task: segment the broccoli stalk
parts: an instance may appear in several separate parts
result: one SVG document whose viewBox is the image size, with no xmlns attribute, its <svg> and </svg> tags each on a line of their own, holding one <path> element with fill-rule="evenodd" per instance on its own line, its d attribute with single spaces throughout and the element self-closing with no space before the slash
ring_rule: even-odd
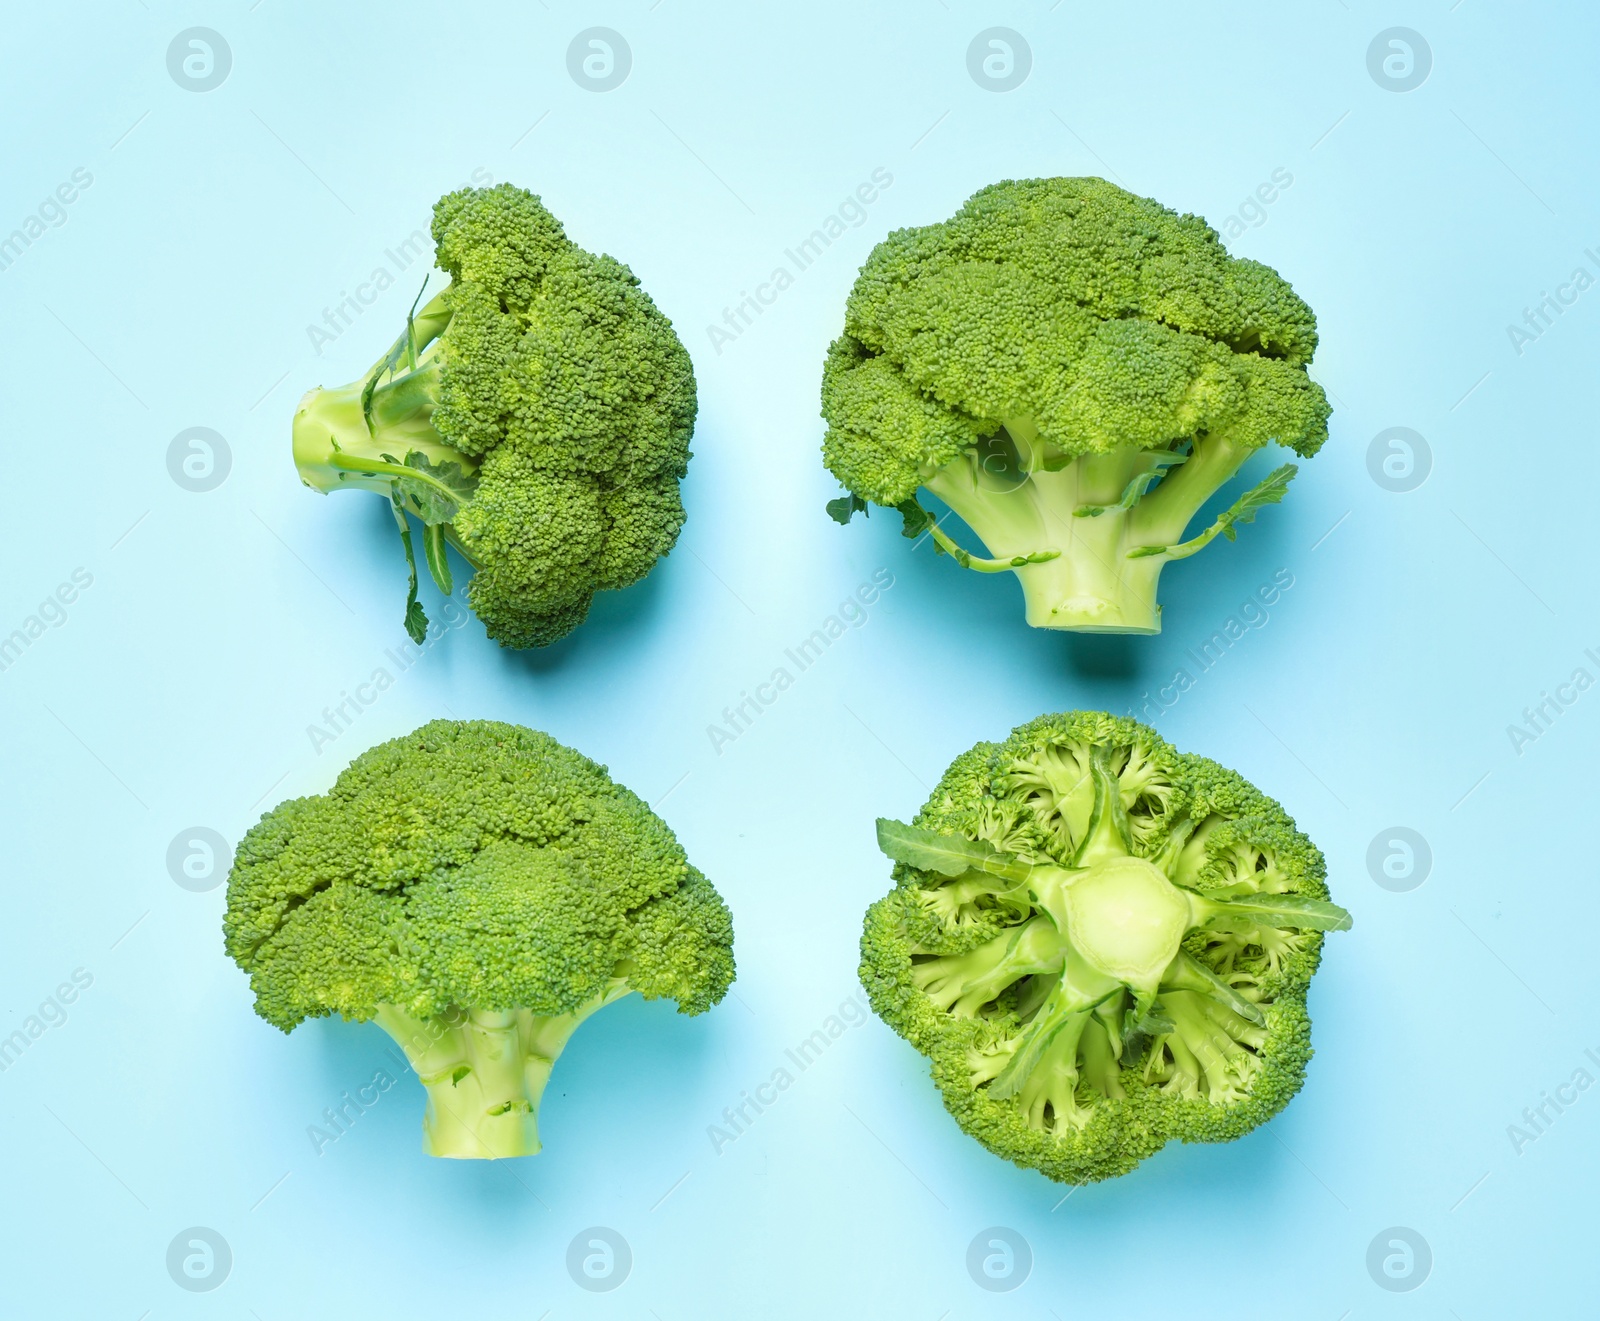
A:
<svg viewBox="0 0 1600 1321">
<path fill-rule="evenodd" d="M 1297 467 L 1281 465 L 1192 536 L 1188 525 L 1258 450 L 1277 442 L 1309 458 L 1327 438 L 1328 401 L 1306 371 L 1318 339 L 1311 311 L 1269 267 L 1229 256 L 1209 227 L 1095 178 L 1004 182 L 978 192 L 950 221 L 892 234 L 869 255 L 847 303 L 844 332 L 830 347 L 823 375 L 824 461 L 849 491 L 827 507 L 841 524 L 874 503 L 900 510 L 909 538 L 927 532 L 936 549 L 970 570 L 1017 574 L 1030 626 L 1093 632 L 1157 633 L 1161 626 L 1157 584 L 1165 564 L 1194 554 L 1282 499 Z M 986 554 L 966 549 L 917 502 L 920 490 L 942 499 L 983 542 Z"/>
<path fill-rule="evenodd" d="M 898 865 L 901 888 L 869 910 L 861 976 L 880 1015 L 932 1058 L 947 1104 L 967 1129 L 1008 1158 L 1074 1182 L 1121 1174 L 1168 1139 L 1211 1140 L 1237 1136 L 1276 1112 L 1298 1088 L 1309 1051 L 1303 1001 L 1322 932 L 1348 929 L 1351 915 L 1325 897 L 1318 856 L 1274 804 L 1213 763 L 1179 757 L 1137 722 L 1090 712 L 1043 719 L 956 762 L 916 826 L 880 819 L 879 845 Z M 990 937 L 973 946 L 960 916 L 982 895 L 997 901 L 980 911 Z M 1003 839 L 1027 850 L 1028 859 L 996 842 Z M 936 901 L 945 889 L 958 896 L 952 905 Z"/>
<path fill-rule="evenodd" d="M 340 387 L 313 389 L 302 398 L 293 422 L 293 458 L 304 485 L 325 494 L 341 489 L 365 489 L 390 498 L 411 577 L 404 616 L 407 633 L 420 645 L 429 622 L 419 601 L 416 560 L 409 517 L 420 519 L 425 562 L 438 589 L 447 596 L 454 590 L 446 549 L 447 541 L 475 568 L 479 564 L 451 522 L 475 492 L 478 463 L 444 442 L 432 425 L 442 374 L 437 341 L 451 320 L 446 290 L 436 295 L 418 316 L 414 307 L 395 345 L 359 380 Z"/>
<path fill-rule="evenodd" d="M 1232 541 L 1237 524 L 1253 521 L 1257 509 L 1281 499 L 1297 469 L 1293 464 L 1278 468 L 1193 539 L 1183 540 L 1184 531 L 1206 501 L 1239 471 L 1252 452 L 1221 437 L 1207 437 L 1184 449 L 1128 450 L 1071 457 L 1042 442 L 1032 424 L 1012 418 L 995 437 L 974 447 L 927 479 L 923 486 L 958 514 L 982 540 L 994 559 L 983 561 L 965 555 L 935 527 L 936 544 L 967 567 L 1015 573 L 1023 590 L 1027 621 L 1032 627 L 1090 632 L 1159 633 L 1161 622 L 1156 589 L 1164 565 L 1195 553 L 1220 534 Z"/>
<path fill-rule="evenodd" d="M 937 957 L 918 965 L 913 972 L 918 985 L 942 1010 L 968 1017 L 1010 985 L 1027 975 L 1046 972 L 1061 966 L 1062 952 L 1056 931 L 1049 921 L 1039 918 L 1012 929 L 962 955 Z"/>
<path fill-rule="evenodd" d="M 407 470 L 402 460 L 413 451 L 425 455 L 431 464 L 452 462 L 472 470 L 474 461 L 445 443 L 431 422 L 439 401 L 440 365 L 437 341 L 449 324 L 448 289 L 436 295 L 418 314 L 414 307 L 397 341 L 357 380 L 341 387 L 312 389 L 300 401 L 293 425 L 293 458 L 304 484 L 324 494 L 340 489 L 360 488 L 389 495 L 394 479 L 416 480 L 417 470 Z M 435 493 L 459 504 L 460 494 L 441 484 Z"/>
<path fill-rule="evenodd" d="M 526 1010 L 458 1010 L 431 1018 L 417 1017 L 392 1004 L 380 1006 L 373 1018 L 402 1048 L 426 1091 L 423 1148 L 425 1154 L 446 1158 L 489 1159 L 537 1154 L 542 1148 L 538 1133 L 538 1107 L 557 1058 L 578 1026 L 592 1014 L 630 993 L 633 988 L 617 977 L 605 989 L 568 1013 L 538 1016 Z"/>
</svg>

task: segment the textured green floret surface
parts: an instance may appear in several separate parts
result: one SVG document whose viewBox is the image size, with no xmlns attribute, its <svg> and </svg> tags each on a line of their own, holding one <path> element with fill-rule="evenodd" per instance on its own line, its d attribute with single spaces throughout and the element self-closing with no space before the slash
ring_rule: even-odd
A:
<svg viewBox="0 0 1600 1321">
<path fill-rule="evenodd" d="M 1214 1142 L 1235 1139 L 1276 1115 L 1301 1088 L 1312 1052 L 1306 998 L 1326 931 L 1349 927 L 1349 915 L 1328 901 L 1323 857 L 1275 801 L 1211 760 L 1178 752 L 1143 724 L 1102 712 L 1041 716 L 1000 743 L 982 743 L 956 759 L 910 827 L 879 823 L 897 886 L 866 913 L 860 974 L 876 1013 L 930 1061 L 932 1075 L 958 1125 L 1000 1157 L 1074 1185 L 1123 1175 L 1171 1140 Z M 971 871 L 945 857 L 953 850 L 971 859 Z M 912 840 L 897 846 L 886 830 Z"/>
<path fill-rule="evenodd" d="M 1309 458 L 1327 439 L 1328 402 L 1306 370 L 1318 342 L 1314 315 L 1283 278 L 1262 263 L 1231 256 L 1208 224 L 1093 177 L 1005 181 L 979 191 L 948 221 L 892 233 L 867 258 L 847 302 L 844 328 L 827 353 L 822 384 L 825 464 L 858 501 L 901 507 L 924 488 L 949 504 L 984 542 L 994 562 L 966 566 L 1017 572 L 1034 626 L 1120 632 L 1159 632 L 1155 584 L 1164 561 L 1186 557 L 1280 498 L 1296 468 L 1282 467 L 1204 539 L 1184 544 L 1186 524 L 1256 451 L 1273 441 Z"/>
<path fill-rule="evenodd" d="M 452 317 L 441 338 L 442 371 L 433 426 L 451 447 L 482 461 L 478 494 L 454 522 L 466 549 L 482 566 L 469 587 L 469 600 L 493 637 L 512 647 L 546 645 L 583 620 L 595 590 L 624 587 L 643 576 L 674 544 L 685 518 L 679 494 L 696 413 L 695 381 L 687 350 L 626 265 L 576 246 L 534 195 L 504 184 L 449 194 L 436 204 L 433 225 L 438 264 L 454 277 L 445 300 Z"/>
<path fill-rule="evenodd" d="M 1045 441 L 1071 455 L 1153 446 L 1223 428 L 1244 432 L 1258 445 L 1272 438 L 1308 457 L 1325 442 L 1328 410 L 1323 391 L 1304 374 L 1318 341 L 1313 313 L 1276 272 L 1261 263 L 1230 256 L 1208 224 L 1093 177 L 1004 181 L 980 191 L 948 222 L 894 232 L 870 254 L 847 302 L 845 332 L 831 348 L 824 381 L 825 461 L 847 487 L 867 500 L 898 505 L 976 435 L 994 434 L 1008 419 L 1029 418 Z"/>
<path fill-rule="evenodd" d="M 309 1017 L 337 1014 L 354 1021 L 377 1019 L 405 1048 L 429 1092 L 426 1148 L 439 1155 L 497 1156 L 537 1151 L 537 1099 L 560 1046 L 586 1015 L 630 991 L 675 1001 L 683 1014 L 699 1014 L 721 1000 L 734 976 L 731 915 L 714 888 L 688 861 L 670 829 L 636 796 L 610 779 L 604 768 L 536 730 L 488 721 L 437 721 L 356 757 L 326 795 L 291 800 L 268 812 L 240 843 L 230 877 L 224 931 L 227 951 L 250 976 L 258 1015 L 286 1032 Z"/>
</svg>

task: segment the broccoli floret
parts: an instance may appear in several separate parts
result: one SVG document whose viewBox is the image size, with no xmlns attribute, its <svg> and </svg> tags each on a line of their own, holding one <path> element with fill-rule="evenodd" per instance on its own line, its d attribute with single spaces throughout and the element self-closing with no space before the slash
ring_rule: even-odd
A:
<svg viewBox="0 0 1600 1321">
<path fill-rule="evenodd" d="M 954 762 L 912 825 L 879 820 L 879 844 L 895 862 L 896 888 L 866 912 L 860 973 L 873 1007 L 888 1025 L 930 1059 L 932 1075 L 959 1125 L 998 1155 L 1060 1181 L 1083 1183 L 1122 1175 L 1170 1141 L 1234 1140 L 1276 1114 L 1299 1091 L 1311 1052 L 1306 997 L 1325 931 L 1348 929 L 1351 916 L 1328 899 L 1323 857 L 1276 803 L 1215 762 L 1177 752 L 1146 726 L 1099 712 L 1041 716 L 1003 743 L 981 743 Z"/>
<path fill-rule="evenodd" d="M 828 351 L 822 386 L 825 464 L 850 492 L 827 507 L 840 523 L 874 503 L 899 509 L 909 538 L 928 532 L 936 548 L 970 569 L 1018 575 L 1030 626 L 1093 632 L 1159 633 L 1158 577 L 1164 564 L 1189 556 L 1282 498 L 1296 466 L 1280 466 L 1195 537 L 1184 533 L 1201 507 L 1269 440 L 1310 458 L 1327 438 L 1328 401 L 1306 370 L 1317 343 L 1314 315 L 1272 268 L 1229 255 L 1203 219 L 1176 213 L 1094 177 L 1001 182 L 978 192 L 948 222 L 894 232 L 867 259 L 847 303 L 844 332 Z M 958 545 L 917 501 L 920 488 L 942 499 L 981 538 L 993 558 L 976 557 Z"/>
<path fill-rule="evenodd" d="M 595 591 L 625 587 L 643 577 L 674 545 L 685 518 L 679 492 L 696 413 L 696 389 L 690 358 L 670 325 L 625 265 L 575 246 L 534 194 L 504 184 L 450 193 L 436 203 L 432 227 L 438 265 L 452 277 L 449 286 L 411 314 L 395 343 L 361 379 L 339 388 L 313 390 L 302 399 L 293 422 L 294 458 L 304 483 L 323 493 L 357 486 L 390 498 L 411 574 L 404 624 L 415 641 L 422 642 L 428 622 L 419 601 L 411 518 L 421 523 L 425 563 L 442 593 L 454 589 L 445 545 L 452 545 L 476 569 L 466 595 L 491 636 L 510 648 L 545 646 L 583 622 Z"/>
<path fill-rule="evenodd" d="M 423 1150 L 438 1157 L 491 1158 L 539 1152 L 537 1109 L 552 1066 L 574 1030 L 587 1016 L 631 992 L 675 1001 L 681 1013 L 700 1014 L 722 999 L 734 977 L 731 916 L 716 890 L 688 861 L 670 829 L 637 796 L 612 782 L 603 768 L 540 732 L 497 722 L 438 720 L 356 757 L 326 795 L 289 800 L 266 814 L 240 843 L 229 880 L 224 932 L 227 951 L 250 977 L 259 1016 L 286 1032 L 315 1015 L 376 1022 L 401 1045 L 427 1091 Z"/>
</svg>

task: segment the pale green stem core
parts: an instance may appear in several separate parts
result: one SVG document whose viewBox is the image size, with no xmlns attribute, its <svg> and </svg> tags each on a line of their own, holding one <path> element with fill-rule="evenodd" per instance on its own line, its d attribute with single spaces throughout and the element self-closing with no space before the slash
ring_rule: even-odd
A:
<svg viewBox="0 0 1600 1321">
<path fill-rule="evenodd" d="M 1199 508 L 1238 470 L 1253 451 L 1217 436 L 1200 439 L 1185 462 L 1168 467 L 1164 451 L 1126 450 L 1077 457 L 1054 471 L 1042 466 L 1039 432 L 1029 419 L 1008 419 L 1004 425 L 1021 461 L 1018 470 L 1001 467 L 970 453 L 928 476 L 923 484 L 961 517 L 983 541 L 995 563 L 973 566 L 1015 572 L 1024 592 L 1027 622 L 1034 627 L 1093 632 L 1158 633 L 1161 626 L 1157 589 L 1161 570 L 1173 554 L 1134 554 L 1147 548 L 1176 546 Z M 1131 483 L 1165 469 L 1158 483 L 1121 508 Z"/>
<path fill-rule="evenodd" d="M 537 1154 L 541 1148 L 538 1132 L 538 1107 L 554 1063 L 575 1030 L 590 1015 L 630 992 L 625 980 L 618 978 L 602 993 L 567 1014 L 540 1017 L 525 1009 L 456 1011 L 430 1018 L 416 1017 L 393 1005 L 380 1006 L 374 1020 L 401 1046 L 427 1092 L 423 1151 L 432 1156 L 467 1159 L 490 1159 Z"/>
<path fill-rule="evenodd" d="M 325 494 L 340 489 L 365 489 L 388 495 L 395 476 L 427 482 L 417 470 L 402 467 L 407 452 L 420 451 L 435 465 L 448 461 L 460 463 L 467 472 L 475 471 L 476 463 L 442 441 L 431 425 L 438 374 L 437 358 L 429 358 L 416 371 L 377 389 L 372 396 L 372 428 L 369 432 L 362 404 L 365 381 L 309 391 L 301 400 L 293 422 L 293 449 L 296 466 L 305 484 Z M 444 494 L 457 499 L 448 488 L 441 488 Z"/>
<path fill-rule="evenodd" d="M 394 343 L 358 380 L 343 386 L 312 389 L 301 400 L 293 422 L 293 448 L 296 465 L 305 484 L 325 494 L 337 489 L 361 488 L 389 495 L 393 476 L 426 481 L 414 469 L 396 473 L 382 456 L 387 455 L 402 464 L 408 451 L 422 452 L 433 464 L 454 460 L 470 473 L 477 464 L 442 441 L 430 422 L 437 402 L 440 368 L 438 340 L 452 316 L 446 305 L 447 288 L 416 314 Z M 375 376 L 377 381 L 370 398 L 370 429 L 363 398 Z M 455 499 L 454 493 L 441 486 L 442 493 Z"/>
<path fill-rule="evenodd" d="M 446 291 L 436 296 L 412 318 L 393 345 L 358 380 L 342 386 L 312 389 L 301 400 L 293 420 L 293 456 L 304 485 L 325 494 L 342 489 L 366 489 L 393 499 L 397 480 L 434 489 L 449 501 L 459 501 L 461 495 L 422 470 L 405 466 L 406 455 L 417 451 L 433 466 L 454 461 L 468 476 L 476 472 L 478 463 L 444 442 L 432 425 L 442 369 L 439 340 L 452 315 L 446 305 Z M 424 556 L 436 584 L 448 595 L 453 586 L 443 543 L 448 540 L 472 565 L 479 563 L 450 524 L 425 526 L 423 537 Z M 414 576 L 415 562 L 405 510 L 396 503 L 395 513 Z"/>
<path fill-rule="evenodd" d="M 396 479 L 436 487 L 444 497 L 459 501 L 459 494 L 418 469 L 403 466 L 408 452 L 419 451 L 433 464 L 456 461 L 469 476 L 477 470 L 476 462 L 443 442 L 431 425 L 438 371 L 437 361 L 426 357 L 416 371 L 374 391 L 372 402 L 373 431 L 368 430 L 362 404 L 363 382 L 308 392 L 301 400 L 293 422 L 293 449 L 295 464 L 304 484 L 324 494 L 343 489 L 364 489 L 391 498 Z M 469 562 L 477 566 L 478 560 L 457 534 L 452 523 L 425 532 L 436 540 L 423 544 L 430 568 L 442 591 L 450 591 L 438 537 L 448 540 Z"/>
<path fill-rule="evenodd" d="M 1192 920 L 1188 900 L 1153 864 L 1133 856 L 1101 862 L 1078 875 L 1064 893 L 1066 925 L 1085 961 L 1098 971 L 1140 993 L 1153 994 L 1172 961 Z"/>
</svg>

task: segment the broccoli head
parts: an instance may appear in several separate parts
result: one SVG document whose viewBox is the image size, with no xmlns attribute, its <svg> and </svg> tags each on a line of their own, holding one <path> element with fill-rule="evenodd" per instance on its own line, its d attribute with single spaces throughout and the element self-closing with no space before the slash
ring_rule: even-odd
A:
<svg viewBox="0 0 1600 1321">
<path fill-rule="evenodd" d="M 510 648 L 548 645 L 581 624 L 597 590 L 625 587 L 643 577 L 673 546 L 685 519 L 680 494 L 696 412 L 696 389 L 690 358 L 674 331 L 626 265 L 577 247 L 532 193 L 503 184 L 451 193 L 436 203 L 432 225 L 437 264 L 451 276 L 450 285 L 410 315 L 394 344 L 360 379 L 342 387 L 313 390 L 302 399 L 293 423 L 294 458 L 304 484 L 324 493 L 349 487 L 373 490 L 390 499 L 411 573 L 405 627 L 420 644 L 428 623 L 418 599 L 411 519 L 421 524 L 425 562 L 442 593 L 453 591 L 447 543 L 475 567 L 467 598 L 491 636 Z"/>
<path fill-rule="evenodd" d="M 844 332 L 829 349 L 823 379 L 824 461 L 850 493 L 827 506 L 840 523 L 874 503 L 899 509 L 910 538 L 928 532 L 936 547 L 969 569 L 1016 573 L 1023 589 L 1029 625 L 1096 632 L 1158 633 L 1157 581 L 1163 564 L 1193 554 L 1281 498 L 1297 467 L 1281 465 L 1194 537 L 1184 533 L 1202 506 L 1269 440 L 1311 457 L 1326 440 L 1329 404 L 1306 370 L 1317 343 L 1314 315 L 1272 268 L 1228 255 L 1212 228 L 1095 177 L 1000 182 L 977 193 L 947 222 L 894 232 L 871 252 L 847 302 Z M 983 540 L 991 559 L 964 550 L 917 501 L 920 488 L 942 499 Z"/>
<path fill-rule="evenodd" d="M 1016 729 L 1006 743 L 981 743 L 954 761 L 913 825 L 880 820 L 879 844 L 895 862 L 896 889 L 867 910 L 860 975 L 875 1011 L 924 1055 L 957 1123 L 996 1154 L 1062 1182 L 1083 1183 L 1122 1175 L 1169 1141 L 1231 1141 L 1275 1115 L 1299 1090 L 1311 1052 L 1306 990 L 1319 961 L 1323 931 L 1349 928 L 1349 913 L 1328 901 L 1323 857 L 1278 805 L 1235 774 L 1204 758 L 1179 753 L 1143 724 L 1100 712 L 1047 715 Z"/>
<path fill-rule="evenodd" d="M 230 874 L 224 931 L 227 951 L 250 976 L 259 1016 L 286 1032 L 310 1016 L 376 1021 L 404 1050 L 428 1093 L 423 1149 L 435 1156 L 493 1158 L 538 1152 L 537 1110 L 551 1067 L 574 1030 L 590 1014 L 631 992 L 675 1001 L 680 1013 L 699 1014 L 722 999 L 734 976 L 731 916 L 715 889 L 688 861 L 670 829 L 635 795 L 610 780 L 605 769 L 540 732 L 497 722 L 440 720 L 360 755 L 342 773 L 328 794 L 287 801 L 266 814 L 241 842 Z"/>
</svg>

